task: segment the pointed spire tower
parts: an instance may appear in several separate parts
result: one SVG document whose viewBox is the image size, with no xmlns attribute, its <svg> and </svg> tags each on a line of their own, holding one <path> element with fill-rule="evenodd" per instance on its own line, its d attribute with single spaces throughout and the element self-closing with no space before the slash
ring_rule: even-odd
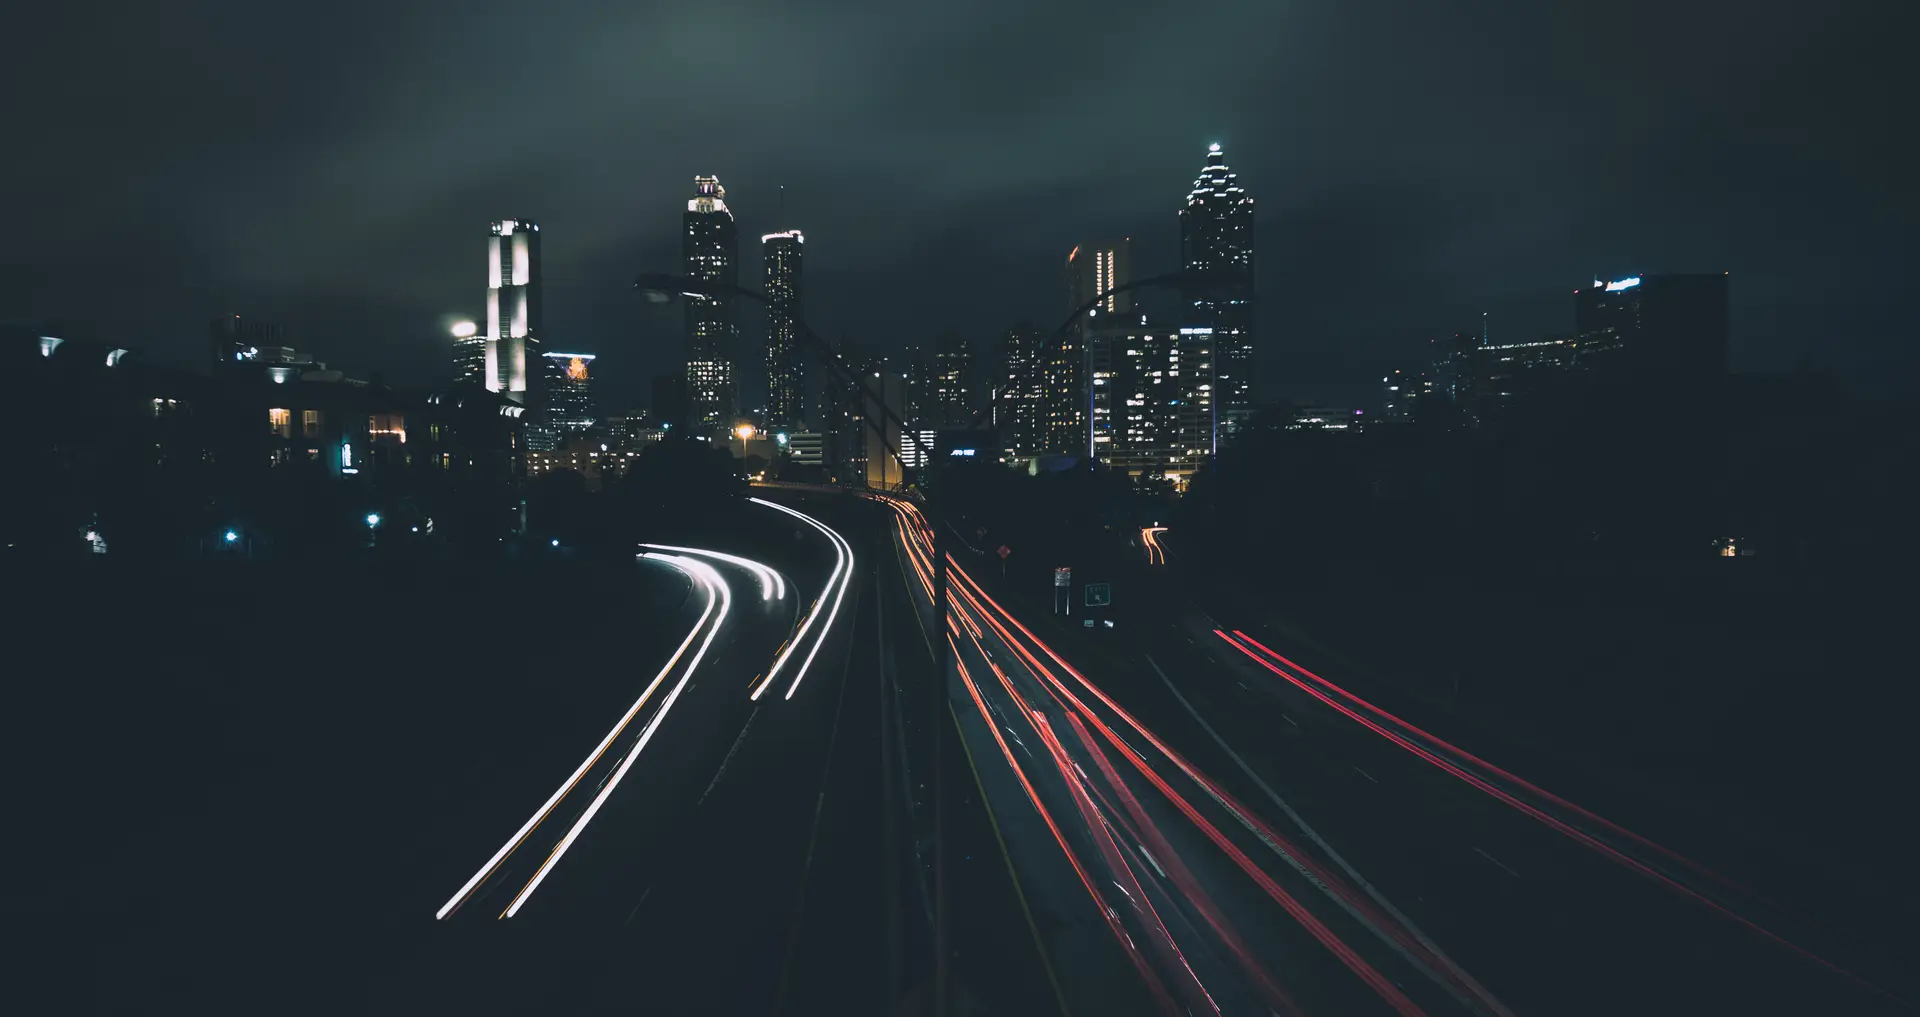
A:
<svg viewBox="0 0 1920 1017">
<path fill-rule="evenodd" d="M 1205 163 L 1180 212 L 1182 268 L 1191 271 L 1240 273 L 1238 280 L 1193 287 L 1188 295 L 1189 327 L 1211 329 L 1215 402 L 1221 436 L 1229 435 L 1250 416 L 1254 403 L 1254 323 L 1253 300 L 1254 240 L 1253 198 L 1241 188 L 1218 143 L 1210 144 Z"/>
</svg>

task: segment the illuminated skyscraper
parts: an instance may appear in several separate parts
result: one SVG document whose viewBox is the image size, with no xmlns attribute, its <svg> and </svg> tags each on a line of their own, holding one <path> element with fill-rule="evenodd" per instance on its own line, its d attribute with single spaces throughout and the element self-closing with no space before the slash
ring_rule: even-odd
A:
<svg viewBox="0 0 1920 1017">
<path fill-rule="evenodd" d="M 489 281 L 486 318 L 481 330 L 486 339 L 485 356 L 486 387 L 524 405 L 531 401 L 530 391 L 538 388 L 537 360 L 542 333 L 539 225 L 523 219 L 506 219 L 492 223 L 488 249 Z"/>
<path fill-rule="evenodd" d="M 1191 287 L 1188 293 L 1190 326 L 1212 328 L 1217 404 L 1221 423 L 1229 434 L 1253 411 L 1255 354 L 1253 296 L 1254 246 L 1253 199 L 1238 185 L 1236 175 L 1226 166 L 1220 144 L 1212 144 L 1205 165 L 1180 212 L 1182 265 L 1185 270 L 1234 274 L 1235 279 Z"/>
<path fill-rule="evenodd" d="M 736 388 L 735 355 L 738 340 L 737 299 L 730 289 L 738 285 L 738 236 L 736 223 L 724 200 L 724 190 L 715 176 L 697 176 L 696 193 L 688 202 L 684 217 L 683 254 L 686 276 L 717 286 L 724 292 L 686 298 L 687 382 L 692 427 L 701 433 L 715 434 L 731 430 L 738 411 Z"/>
<path fill-rule="evenodd" d="M 769 299 L 769 329 L 766 354 L 768 389 L 767 414 L 769 423 L 776 427 L 793 425 L 805 417 L 807 392 L 806 352 L 801 349 L 798 325 L 803 313 L 803 265 L 804 237 L 799 230 L 766 234 L 762 237 L 766 295 Z"/>
<path fill-rule="evenodd" d="M 588 353 L 548 352 L 543 355 L 544 377 L 542 383 L 544 421 L 560 434 L 575 433 L 588 429 L 595 421 L 590 392 L 590 367 L 596 355 Z"/>
<path fill-rule="evenodd" d="M 1044 388 L 1038 357 L 1044 336 L 1027 323 L 1023 322 L 1006 331 L 1003 346 L 1003 374 L 995 384 L 993 422 L 1001 437 L 1005 460 L 1012 461 L 1031 457 L 1041 453 L 1041 427 L 1044 414 L 1043 398 Z"/>
<path fill-rule="evenodd" d="M 1068 257 L 1067 265 L 1070 305 L 1076 308 L 1098 294 L 1104 293 L 1130 281 L 1130 238 L 1123 238 L 1116 243 L 1104 244 L 1083 244 L 1075 247 Z M 1095 318 L 1132 312 L 1134 295 L 1130 291 L 1108 297 L 1095 309 L 1098 313 Z"/>
</svg>

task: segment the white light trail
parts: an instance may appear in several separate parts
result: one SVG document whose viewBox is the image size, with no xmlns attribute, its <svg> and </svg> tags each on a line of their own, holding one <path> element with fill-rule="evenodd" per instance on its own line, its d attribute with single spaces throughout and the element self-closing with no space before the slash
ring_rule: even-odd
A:
<svg viewBox="0 0 1920 1017">
<path fill-rule="evenodd" d="M 633 765 L 688 683 L 723 625 L 731 605 L 730 589 L 720 574 L 709 565 L 688 557 L 667 555 L 649 554 L 648 557 L 666 562 L 696 575 L 708 586 L 710 594 L 717 589 L 720 600 L 718 616 L 696 654 L 617 770 L 545 860 L 538 871 L 503 913 L 502 918 L 513 917 L 583 831 Z"/>
<path fill-rule="evenodd" d="M 810 516 L 782 505 L 759 498 L 749 498 L 752 502 L 780 511 L 804 521 L 828 537 L 838 556 L 835 568 L 799 631 L 777 660 L 765 679 L 751 694 L 750 699 L 756 701 L 771 684 L 789 658 L 802 643 L 831 595 L 833 603 L 825 624 L 795 676 L 783 699 L 791 699 L 829 632 L 838 612 L 851 578 L 854 558 L 850 545 L 834 530 Z"/>
<path fill-rule="evenodd" d="M 714 611 L 717 601 L 714 589 L 703 582 L 708 595 L 703 614 L 673 654 L 648 685 L 634 704 L 569 778 L 540 808 L 436 913 L 436 919 L 444 919 L 501 863 L 574 787 L 638 713 L 695 639 Z"/>
<path fill-rule="evenodd" d="M 724 561 L 752 571 L 760 581 L 762 599 L 783 599 L 785 595 L 785 580 L 777 571 L 762 563 L 734 555 L 705 549 L 648 543 L 643 543 L 638 546 L 656 550 L 677 552 L 702 556 Z"/>
</svg>

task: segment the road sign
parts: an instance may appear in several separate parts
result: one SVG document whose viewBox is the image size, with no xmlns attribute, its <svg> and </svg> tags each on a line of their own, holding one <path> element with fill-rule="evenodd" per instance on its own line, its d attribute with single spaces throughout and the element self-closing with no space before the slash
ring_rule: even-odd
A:
<svg viewBox="0 0 1920 1017">
<path fill-rule="evenodd" d="M 1011 548 L 1005 545 L 1001 545 L 996 552 L 1000 558 L 1005 559 L 1011 554 Z"/>
<path fill-rule="evenodd" d="M 1063 588 L 1071 587 L 1071 569 L 1067 567 L 1057 567 L 1054 571 L 1054 587 Z"/>
<path fill-rule="evenodd" d="M 1104 606 L 1110 606 L 1112 602 L 1110 583 L 1086 583 L 1085 588 L 1085 605 L 1089 607 Z"/>
</svg>

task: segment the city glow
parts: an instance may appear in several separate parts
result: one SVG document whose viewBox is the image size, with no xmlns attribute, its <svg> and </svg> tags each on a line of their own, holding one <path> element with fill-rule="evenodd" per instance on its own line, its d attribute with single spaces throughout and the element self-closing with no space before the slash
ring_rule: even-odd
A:
<svg viewBox="0 0 1920 1017">
<path fill-rule="evenodd" d="M 477 334 L 479 328 L 475 322 L 462 320 L 453 324 L 450 330 L 452 335 L 457 338 L 468 338 Z"/>
</svg>

